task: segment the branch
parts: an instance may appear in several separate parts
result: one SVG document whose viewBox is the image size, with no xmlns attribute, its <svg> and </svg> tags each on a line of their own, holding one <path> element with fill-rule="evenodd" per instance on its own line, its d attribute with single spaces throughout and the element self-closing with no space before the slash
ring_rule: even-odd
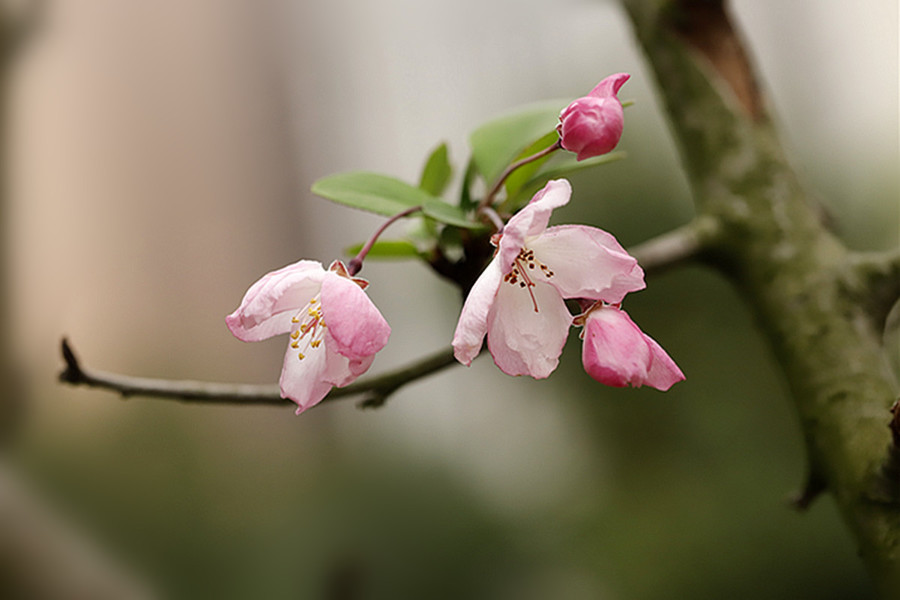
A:
<svg viewBox="0 0 900 600">
<path fill-rule="evenodd" d="M 876 325 L 879 329 L 883 329 L 889 312 L 900 297 L 900 248 L 891 251 L 862 253 L 850 256 L 850 271 L 847 277 L 847 284 L 851 292 L 860 302 L 866 306 Z"/>
<path fill-rule="evenodd" d="M 59 375 L 60 382 L 109 390 L 118 393 L 124 398 L 139 396 L 168 399 L 186 403 L 254 405 L 288 405 L 290 401 L 281 397 L 279 387 L 273 384 L 233 384 L 135 377 L 89 369 L 82 367 L 66 338 L 62 338 L 61 351 L 67 367 Z M 445 349 L 409 365 L 384 374 L 363 379 L 345 387 L 333 389 L 323 402 L 359 395 L 368 395 L 360 403 L 361 408 L 379 407 L 395 392 L 406 384 L 441 370 L 455 362 L 452 349 Z"/>
<path fill-rule="evenodd" d="M 852 253 L 822 224 L 821 216 L 790 165 L 738 32 L 731 23 L 723 0 L 622 0 L 641 46 L 655 75 L 699 214 L 715 218 L 722 231 L 707 257 L 734 285 L 752 312 L 784 373 L 798 411 L 809 458 L 817 477 L 800 497 L 800 503 L 808 502 L 824 483 L 858 543 L 859 552 L 880 588 L 894 597 L 900 583 L 900 499 L 884 493 L 884 468 L 893 444 L 887 409 L 896 398 L 895 382 L 884 366 L 883 342 L 864 292 L 866 277 L 854 274 Z M 890 274 L 900 261 L 893 259 L 883 262 Z M 896 277 L 873 276 L 867 281 L 896 281 Z"/>
<path fill-rule="evenodd" d="M 720 234 L 720 228 L 716 219 L 708 216 L 702 216 L 696 218 L 691 222 L 681 227 L 646 241 L 628 250 L 635 257 L 645 272 L 657 274 L 675 266 L 695 260 L 714 243 Z"/>
</svg>

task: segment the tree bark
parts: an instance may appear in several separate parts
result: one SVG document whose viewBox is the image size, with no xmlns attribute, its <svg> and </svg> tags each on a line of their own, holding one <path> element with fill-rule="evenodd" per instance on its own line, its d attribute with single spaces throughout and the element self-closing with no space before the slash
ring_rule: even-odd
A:
<svg viewBox="0 0 900 600">
<path fill-rule="evenodd" d="M 810 462 L 810 492 L 821 488 L 833 493 L 843 517 L 855 537 L 863 560 L 886 596 L 900 581 L 900 504 L 896 472 L 888 466 L 893 449 L 890 408 L 897 397 L 897 388 L 882 346 L 883 318 L 865 299 L 886 288 L 897 290 L 897 265 L 883 269 L 895 277 L 893 284 L 870 290 L 873 280 L 857 268 L 861 261 L 824 226 L 822 212 L 802 188 L 784 154 L 743 44 L 720 0 L 623 0 L 639 43 L 652 67 L 695 199 L 698 215 L 716 221 L 720 234 L 707 254 L 708 262 L 730 280 L 749 304 L 784 372 L 799 414 Z"/>
</svg>

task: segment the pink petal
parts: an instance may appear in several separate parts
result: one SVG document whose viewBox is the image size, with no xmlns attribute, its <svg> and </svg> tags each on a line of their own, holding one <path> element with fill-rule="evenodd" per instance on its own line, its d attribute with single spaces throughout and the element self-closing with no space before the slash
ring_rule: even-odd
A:
<svg viewBox="0 0 900 600">
<path fill-rule="evenodd" d="M 624 127 L 624 113 L 620 102 L 614 97 L 600 98 L 593 96 L 586 96 L 575 101 L 562 111 L 558 128 L 561 145 L 564 149 L 576 153 L 579 161 L 604 154 L 613 150 L 620 140 Z"/>
<path fill-rule="evenodd" d="M 624 84 L 631 76 L 626 73 L 616 73 L 605 78 L 587 95 L 602 98 L 616 95 Z"/>
<path fill-rule="evenodd" d="M 452 343 L 455 357 L 461 363 L 468 366 L 481 350 L 484 337 L 487 332 L 488 315 L 493 304 L 503 275 L 499 262 L 496 257 L 488 265 L 476 281 L 469 293 L 462 309 Z"/>
<path fill-rule="evenodd" d="M 627 293 L 644 289 L 643 272 L 636 260 L 627 253 L 610 234 L 597 228 L 575 225 L 550 227 L 541 236 L 529 242 L 529 249 L 534 250 L 535 258 L 548 267 L 553 275 L 544 279 L 554 286 L 564 298 L 584 298 L 619 303 Z"/>
<path fill-rule="evenodd" d="M 292 317 L 318 293 L 325 272 L 321 264 L 316 261 L 303 260 L 266 274 L 249 288 L 237 309 L 226 317 L 226 324 L 237 338 L 248 342 L 257 341 L 290 331 Z"/>
<path fill-rule="evenodd" d="M 541 190 L 537 192 L 529 203 L 511 218 L 503 229 L 502 235 L 499 246 L 498 257 L 504 274 L 508 272 L 519 252 L 529 239 L 539 235 L 546 229 L 553 210 L 568 203 L 572 192 L 570 183 L 566 179 L 550 180 Z"/>
<path fill-rule="evenodd" d="M 351 359 L 357 359 L 373 355 L 385 346 L 390 335 L 390 327 L 369 297 L 354 281 L 329 271 L 322 282 L 321 291 L 322 310 L 327 330 L 333 337 L 335 351 Z"/>
<path fill-rule="evenodd" d="M 638 328 L 624 311 L 610 306 L 603 306 L 592 309 L 587 317 L 584 329 L 583 364 L 586 371 L 592 378 L 607 385 L 618 387 L 629 385 L 636 387 L 647 385 L 664 391 L 685 377 L 673 361 L 657 343 Z"/>
<path fill-rule="evenodd" d="M 530 290 L 505 282 L 500 285 L 496 300 L 488 317 L 488 347 L 498 367 L 508 375 L 529 375 L 535 378 L 546 378 L 555 370 L 572 322 L 572 317 L 560 295 L 553 286 L 538 282 Z"/>
<path fill-rule="evenodd" d="M 678 366 L 657 342 L 645 334 L 643 334 L 645 339 L 651 348 L 652 360 L 645 384 L 660 390 L 665 391 L 676 383 L 684 380 L 685 376 Z"/>
</svg>

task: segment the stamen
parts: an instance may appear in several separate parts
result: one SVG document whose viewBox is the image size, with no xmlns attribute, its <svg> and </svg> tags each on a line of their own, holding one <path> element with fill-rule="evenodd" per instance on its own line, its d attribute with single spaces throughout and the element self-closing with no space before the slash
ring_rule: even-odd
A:
<svg viewBox="0 0 900 600">
<path fill-rule="evenodd" d="M 516 258 L 509 272 L 504 277 L 504 282 L 514 285 L 518 284 L 518 287 L 527 289 L 531 297 L 535 312 L 539 312 L 539 308 L 533 290 L 536 285 L 529 274 L 529 272 L 539 268 L 544 277 L 549 278 L 553 277 L 554 273 L 549 267 L 535 258 L 534 251 L 523 247 Z"/>
<path fill-rule="evenodd" d="M 303 348 L 307 353 L 309 348 L 315 349 L 320 347 L 323 341 L 325 324 L 320 300 L 314 297 L 291 319 L 292 323 L 300 325 L 290 333 L 291 342 L 289 347 L 296 350 Z M 298 352 L 298 359 L 303 360 L 307 356 L 302 352 Z"/>
</svg>

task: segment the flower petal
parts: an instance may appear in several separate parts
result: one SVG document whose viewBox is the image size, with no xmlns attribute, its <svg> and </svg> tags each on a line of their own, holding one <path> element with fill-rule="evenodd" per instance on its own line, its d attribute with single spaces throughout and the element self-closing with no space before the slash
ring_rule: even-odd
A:
<svg viewBox="0 0 900 600">
<path fill-rule="evenodd" d="M 500 240 L 498 255 L 503 273 L 507 273 L 521 249 L 530 239 L 543 233 L 547 226 L 553 210 L 568 203 L 572 192 L 570 183 L 564 179 L 550 181 L 539 191 L 535 194 L 530 202 L 510 219 L 504 228 Z"/>
<path fill-rule="evenodd" d="M 645 334 L 642 334 L 649 345 L 651 349 L 652 357 L 652 361 L 645 384 L 660 390 L 665 391 L 678 382 L 682 381 L 686 378 L 683 373 L 674 361 L 657 342 Z"/>
<path fill-rule="evenodd" d="M 333 384 L 329 382 L 326 373 L 336 370 L 333 365 L 329 368 L 327 344 L 306 352 L 303 359 L 299 358 L 300 352 L 289 345 L 284 360 L 280 381 L 281 397 L 290 399 L 298 405 L 297 415 L 320 402 L 332 388 Z"/>
<path fill-rule="evenodd" d="M 550 269 L 553 275 L 548 277 L 538 270 L 537 275 L 556 287 L 563 298 L 585 298 L 615 303 L 620 303 L 626 294 L 644 288 L 643 272 L 636 259 L 629 255 L 609 233 L 593 227 L 574 225 L 549 227 L 542 236 L 529 242 L 529 249 L 533 250 L 536 258 Z"/>
<path fill-rule="evenodd" d="M 616 387 L 623 387 L 629 385 L 640 386 L 646 378 L 651 358 L 650 348 L 643 338 L 642 333 L 624 311 L 611 307 L 597 307 L 589 313 L 585 323 L 583 335 L 584 341 L 582 357 L 584 368 L 591 377 L 604 384 Z"/>
<path fill-rule="evenodd" d="M 619 387 L 630 385 L 637 387 L 647 385 L 663 391 L 667 390 L 675 383 L 684 379 L 683 373 L 657 342 L 642 332 L 624 311 L 610 306 L 600 306 L 590 311 L 587 317 L 584 330 L 583 364 L 587 373 L 596 380 L 607 385 Z"/>
<path fill-rule="evenodd" d="M 495 299 L 503 274 L 498 258 L 494 258 L 478 278 L 469 293 L 462 309 L 452 343 L 455 357 L 460 363 L 468 366 L 480 352 L 487 329 L 488 316 Z"/>
<path fill-rule="evenodd" d="M 616 73 L 605 78 L 587 95 L 600 98 L 615 96 L 624 84 L 631 76 L 626 73 Z"/>
<path fill-rule="evenodd" d="M 563 300 L 554 287 L 542 282 L 537 282 L 529 294 L 528 289 L 506 283 L 500 285 L 496 300 L 488 317 L 488 347 L 498 367 L 508 375 L 529 375 L 535 378 L 546 378 L 555 370 L 572 322 L 572 317 Z"/>
<path fill-rule="evenodd" d="M 249 342 L 257 341 L 291 331 L 291 318 L 318 293 L 325 272 L 321 264 L 316 261 L 302 260 L 265 275 L 252 285 L 246 293 L 239 307 L 231 314 L 226 317 L 226 324 L 236 338 Z"/>
<path fill-rule="evenodd" d="M 328 271 L 322 283 L 321 292 L 322 310 L 326 326 L 334 341 L 333 347 L 335 351 L 351 359 L 356 359 L 373 355 L 385 346 L 390 335 L 390 327 L 374 304 L 360 286 L 350 279 Z"/>
</svg>

